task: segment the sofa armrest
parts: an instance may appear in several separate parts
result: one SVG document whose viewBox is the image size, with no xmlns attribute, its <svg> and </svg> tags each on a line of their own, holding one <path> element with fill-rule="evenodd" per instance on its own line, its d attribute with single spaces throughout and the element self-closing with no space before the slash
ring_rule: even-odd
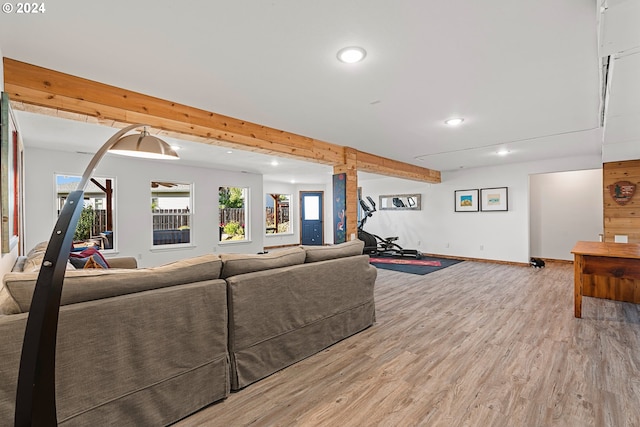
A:
<svg viewBox="0 0 640 427">
<path fill-rule="evenodd" d="M 116 257 L 114 258 L 107 258 L 107 261 L 110 267 L 112 268 L 137 269 L 137 261 L 135 257 Z"/>
</svg>

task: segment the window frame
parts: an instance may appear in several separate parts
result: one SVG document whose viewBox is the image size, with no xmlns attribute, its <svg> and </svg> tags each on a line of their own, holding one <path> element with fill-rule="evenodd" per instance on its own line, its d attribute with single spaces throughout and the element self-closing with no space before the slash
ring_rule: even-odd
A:
<svg viewBox="0 0 640 427">
<path fill-rule="evenodd" d="M 264 212 L 265 216 L 264 221 L 265 233 L 265 237 L 278 236 L 289 236 L 294 234 L 292 216 L 293 211 L 292 206 L 293 195 L 289 193 L 265 193 L 265 207 Z M 273 201 L 274 206 L 273 207 L 274 211 L 277 209 L 276 202 L 273 196 L 284 196 L 288 197 L 288 212 L 287 216 L 289 220 L 288 221 L 288 230 L 283 232 L 276 231 L 270 234 L 267 229 L 269 224 L 267 222 L 267 211 L 268 205 L 267 201 L 268 201 L 270 197 Z M 274 212 L 274 215 L 278 214 Z"/>
<path fill-rule="evenodd" d="M 251 189 L 247 186 L 221 185 L 218 188 L 218 215 L 219 233 L 217 241 L 219 245 L 228 245 L 250 243 L 251 241 L 251 229 L 250 225 L 251 221 L 250 212 L 250 195 Z M 224 223 L 221 214 L 222 208 L 220 208 L 220 192 L 222 188 L 235 188 L 243 190 L 242 201 L 243 199 L 244 219 L 244 239 L 228 239 L 222 240 Z"/>
<path fill-rule="evenodd" d="M 194 183 L 185 181 L 175 180 L 150 180 L 150 201 L 151 203 L 149 212 L 150 216 L 151 233 L 150 238 L 150 246 L 152 251 L 168 249 L 191 247 L 195 246 L 193 241 L 194 237 L 193 227 L 194 211 Z M 187 212 L 154 212 L 153 202 L 159 197 L 154 195 L 154 190 L 153 183 L 164 183 L 175 184 L 178 186 L 186 186 L 188 189 L 188 201 Z M 188 229 L 188 242 L 166 243 L 155 243 L 155 231 L 160 229 L 155 229 L 155 217 L 168 217 L 175 216 L 187 217 L 187 228 L 179 227 L 174 230 L 183 230 Z"/>
<path fill-rule="evenodd" d="M 56 221 L 63 206 L 71 192 L 76 190 L 78 184 L 82 178 L 81 174 L 73 173 L 66 173 L 54 172 L 54 222 Z M 100 250 L 107 253 L 116 253 L 119 241 L 118 234 L 118 223 L 117 218 L 118 214 L 117 201 L 117 180 L 115 176 L 98 175 L 91 178 L 100 181 L 105 181 L 100 185 L 106 185 L 107 180 L 111 180 L 111 220 L 112 230 L 106 229 L 102 232 L 112 231 L 110 242 L 111 248 L 105 247 Z M 87 192 L 95 185 L 90 179 L 83 194 L 83 205 L 86 205 L 86 200 L 92 200 L 91 204 L 94 210 L 97 210 L 96 205 L 97 200 L 104 200 L 105 221 L 105 227 L 108 226 L 107 202 L 107 193 L 103 191 L 104 198 L 89 197 L 92 193 Z M 73 179 L 70 183 L 68 191 L 59 192 L 59 186 L 58 181 L 59 177 L 65 179 Z M 60 194 L 67 194 L 64 197 L 64 203 Z M 91 232 L 88 239 L 91 240 Z M 106 243 L 103 238 L 102 244 Z"/>
</svg>

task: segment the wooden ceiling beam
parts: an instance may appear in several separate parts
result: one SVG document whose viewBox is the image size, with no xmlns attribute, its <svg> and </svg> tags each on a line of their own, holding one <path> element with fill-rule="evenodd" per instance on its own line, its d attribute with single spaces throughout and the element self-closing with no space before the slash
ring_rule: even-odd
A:
<svg viewBox="0 0 640 427">
<path fill-rule="evenodd" d="M 166 134 L 199 142 L 322 163 L 334 166 L 345 164 L 345 147 L 180 104 L 36 66 L 4 57 L 4 69 L 5 89 L 13 102 L 42 107 L 39 111 L 79 118 L 85 116 L 92 117 L 101 123 L 111 123 L 117 127 L 128 124 L 144 123 Z M 430 182 L 440 182 L 440 172 L 362 152 L 358 152 L 358 168 L 370 172 L 414 180 Z"/>
<path fill-rule="evenodd" d="M 439 171 L 425 168 L 390 159 L 365 152 L 357 151 L 357 160 L 356 165 L 358 170 L 382 175 L 401 178 L 418 181 L 423 181 L 433 183 L 441 183 L 441 175 Z"/>
</svg>

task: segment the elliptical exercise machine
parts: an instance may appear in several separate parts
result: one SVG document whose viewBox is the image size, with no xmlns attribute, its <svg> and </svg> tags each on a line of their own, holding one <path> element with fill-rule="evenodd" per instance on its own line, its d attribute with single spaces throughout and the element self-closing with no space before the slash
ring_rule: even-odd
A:
<svg viewBox="0 0 640 427">
<path fill-rule="evenodd" d="M 377 211 L 375 203 L 371 197 L 367 196 L 369 204 L 360 198 L 359 202 L 364 214 L 358 224 L 358 239 L 365 243 L 363 253 L 364 254 L 383 256 L 409 256 L 418 259 L 422 259 L 422 253 L 414 249 L 405 249 L 393 242 L 398 240 L 397 236 L 393 237 L 381 238 L 380 236 L 364 231 L 363 228 L 368 218 L 370 217 Z"/>
</svg>

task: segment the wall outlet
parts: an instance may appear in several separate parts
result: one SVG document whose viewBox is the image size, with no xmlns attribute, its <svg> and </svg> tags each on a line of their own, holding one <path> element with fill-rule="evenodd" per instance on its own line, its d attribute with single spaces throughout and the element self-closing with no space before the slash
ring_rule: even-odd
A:
<svg viewBox="0 0 640 427">
<path fill-rule="evenodd" d="M 480 245 L 480 249 L 481 251 L 484 250 L 484 245 Z"/>
<path fill-rule="evenodd" d="M 451 247 L 450 246 L 450 244 L 448 241 L 445 246 L 447 248 Z"/>
</svg>

